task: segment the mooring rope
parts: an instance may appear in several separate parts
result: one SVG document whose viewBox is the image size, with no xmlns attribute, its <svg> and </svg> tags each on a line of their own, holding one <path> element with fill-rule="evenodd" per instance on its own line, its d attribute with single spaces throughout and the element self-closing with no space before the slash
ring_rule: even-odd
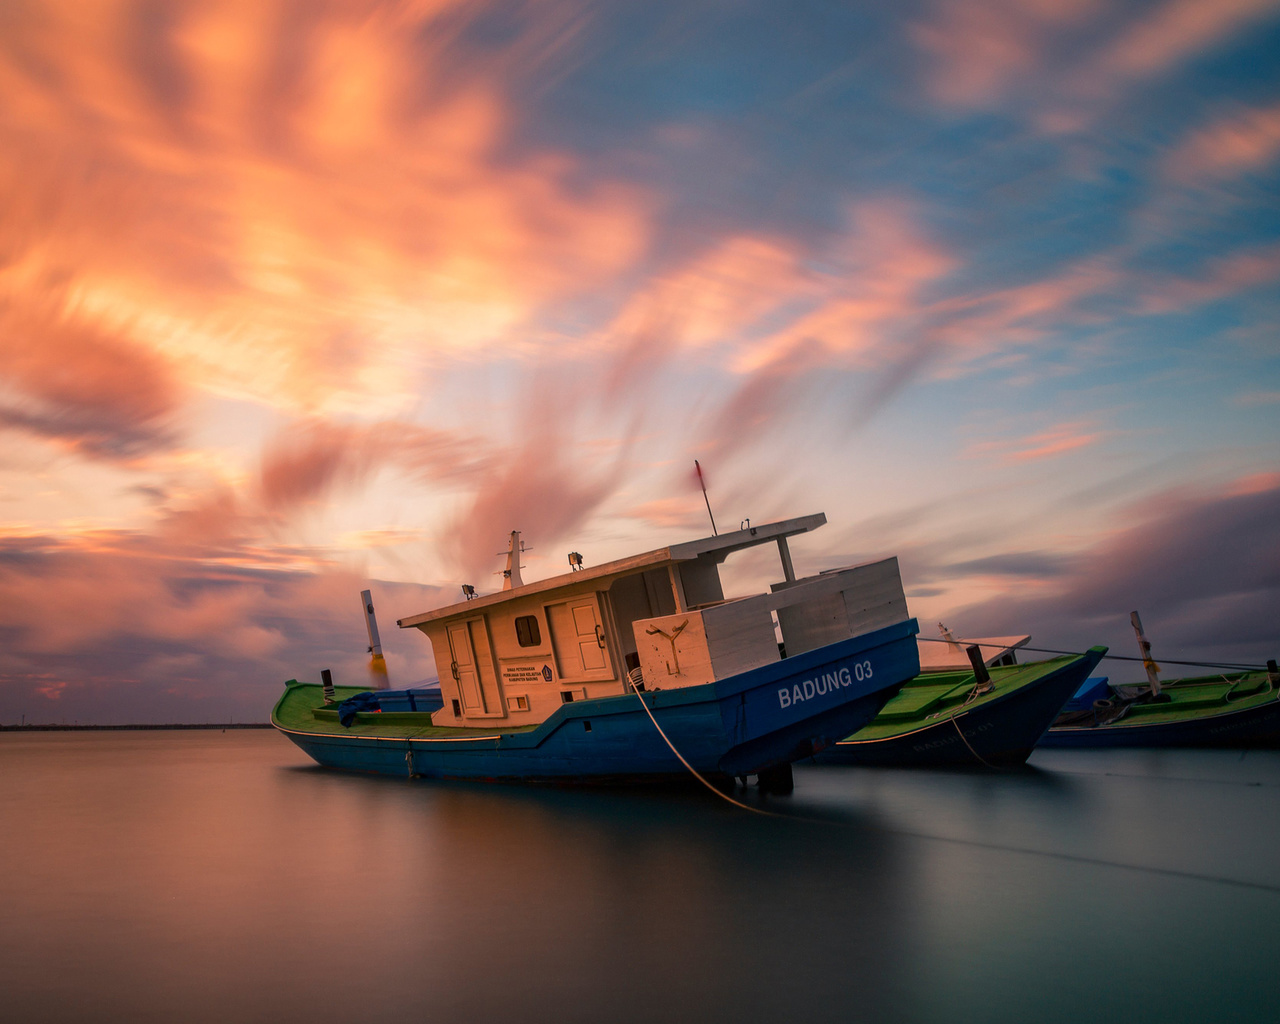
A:
<svg viewBox="0 0 1280 1024">
<path fill-rule="evenodd" d="M 1161 657 L 1159 662 L 1166 664 L 1236 671 L 1264 671 L 1268 666 L 1262 665 L 1235 664 L 1172 660 Z M 986 643 L 961 639 L 950 640 L 939 638 L 916 636 L 919 641 L 983 647 L 993 649 L 1004 649 L 1007 645 Z M 1010 650 L 1078 656 L 1088 652 L 1050 649 L 1021 646 Z M 1143 662 L 1144 658 L 1109 654 L 1101 656 L 1107 660 L 1116 660 L 1134 662 Z"/>
<path fill-rule="evenodd" d="M 738 807 L 748 811 L 766 816 L 784 816 L 745 804 L 729 796 L 716 787 L 705 778 L 687 761 L 670 740 L 659 724 L 644 700 L 642 691 L 633 691 L 658 733 L 673 753 L 696 779 L 717 796 Z"/>
<path fill-rule="evenodd" d="M 987 768 L 998 771 L 1001 770 L 998 766 L 991 764 L 981 757 L 967 739 L 964 734 L 959 724 L 958 719 L 958 714 L 950 718 L 965 745 L 977 760 Z"/>
</svg>

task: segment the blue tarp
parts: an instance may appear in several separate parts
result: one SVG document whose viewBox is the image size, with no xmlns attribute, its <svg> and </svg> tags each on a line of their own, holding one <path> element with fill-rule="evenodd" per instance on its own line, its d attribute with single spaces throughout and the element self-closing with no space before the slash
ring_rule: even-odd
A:
<svg viewBox="0 0 1280 1024">
<path fill-rule="evenodd" d="M 1061 711 L 1065 712 L 1091 710 L 1095 700 L 1110 698 L 1109 677 L 1089 677 L 1081 685 L 1073 696 L 1065 705 Z"/>
<path fill-rule="evenodd" d="M 440 686 L 436 684 L 399 690 L 364 691 L 341 702 L 338 707 L 339 722 L 349 728 L 357 713 L 376 711 L 390 712 L 394 711 L 433 712 L 444 706 Z"/>
<path fill-rule="evenodd" d="M 440 709 L 443 705 L 440 684 L 434 684 L 398 690 L 379 691 L 377 695 L 382 711 L 403 711 L 432 712 Z"/>
<path fill-rule="evenodd" d="M 338 715 L 340 723 L 345 727 L 350 727 L 358 712 L 381 710 L 378 695 L 370 691 L 364 691 L 344 700 L 338 705 Z"/>
</svg>

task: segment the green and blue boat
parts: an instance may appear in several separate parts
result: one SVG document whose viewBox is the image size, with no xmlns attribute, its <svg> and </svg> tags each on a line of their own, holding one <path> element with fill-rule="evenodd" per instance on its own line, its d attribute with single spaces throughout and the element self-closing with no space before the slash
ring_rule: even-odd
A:
<svg viewBox="0 0 1280 1024">
<path fill-rule="evenodd" d="M 927 671 L 910 680 L 870 723 L 816 756 L 819 763 L 908 767 L 1008 767 L 1023 764 L 1065 704 L 1106 653 L 1106 647 L 1095 647 L 1083 653 L 1017 665 L 1013 652 L 1030 638 L 952 642 L 970 644 L 971 667 Z M 926 647 L 921 660 L 939 662 Z"/>
<path fill-rule="evenodd" d="M 862 727 L 919 671 L 916 621 L 909 617 L 896 558 L 797 579 L 787 540 L 825 524 L 820 513 L 691 541 L 588 568 L 577 553 L 569 554 L 570 573 L 526 584 L 519 573 L 519 533 L 512 533 L 502 592 L 477 597 L 469 586 L 463 602 L 397 620 L 400 628 L 417 628 L 430 638 L 440 679 L 440 694 L 427 702 L 396 694 L 290 681 L 275 707 L 271 722 L 318 763 L 331 768 L 424 778 L 577 782 L 657 780 L 694 773 L 712 781 L 754 775 L 771 788 L 789 788 L 790 766 Z M 725 599 L 718 568 L 732 553 L 765 544 L 777 544 L 783 578 L 765 594 Z"/>
<path fill-rule="evenodd" d="M 1148 684 L 1112 685 L 1107 677 L 1090 677 L 1039 742 L 1044 747 L 1190 747 L 1266 745 L 1280 742 L 1280 679 L 1273 660 L 1266 671 L 1236 671 L 1162 681 L 1156 694 Z"/>
</svg>

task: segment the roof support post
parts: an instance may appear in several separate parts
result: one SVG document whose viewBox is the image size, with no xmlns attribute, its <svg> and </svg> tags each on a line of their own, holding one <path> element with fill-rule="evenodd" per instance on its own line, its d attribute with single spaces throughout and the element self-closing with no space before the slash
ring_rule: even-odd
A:
<svg viewBox="0 0 1280 1024">
<path fill-rule="evenodd" d="M 794 582 L 796 578 L 792 562 L 786 537 L 780 535 L 777 539 L 777 543 L 785 580 L 788 582 Z"/>
<path fill-rule="evenodd" d="M 676 565 L 668 565 L 668 573 L 672 588 L 677 613 L 682 613 L 688 610 L 684 595 L 682 584 L 679 575 Z"/>
</svg>

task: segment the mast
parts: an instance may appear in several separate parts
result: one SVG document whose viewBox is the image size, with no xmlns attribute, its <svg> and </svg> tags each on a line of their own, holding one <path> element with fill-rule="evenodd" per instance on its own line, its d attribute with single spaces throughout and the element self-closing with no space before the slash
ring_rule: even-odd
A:
<svg viewBox="0 0 1280 1024">
<path fill-rule="evenodd" d="M 382 651 L 370 590 L 363 590 L 361 596 L 369 638 L 369 651 L 371 658 L 369 668 L 373 689 L 388 689 L 390 685 L 386 663 Z"/>
<path fill-rule="evenodd" d="M 502 573 L 503 577 L 502 591 L 507 591 L 524 585 L 520 573 L 519 557 L 524 548 L 520 538 L 520 531 L 511 531 L 506 566 Z"/>
<path fill-rule="evenodd" d="M 1159 696 L 1161 692 L 1161 687 L 1158 675 L 1160 668 L 1151 657 L 1151 645 L 1144 633 L 1143 627 L 1137 610 L 1131 612 L 1131 624 L 1136 634 L 1150 688 L 1153 696 Z"/>
</svg>

